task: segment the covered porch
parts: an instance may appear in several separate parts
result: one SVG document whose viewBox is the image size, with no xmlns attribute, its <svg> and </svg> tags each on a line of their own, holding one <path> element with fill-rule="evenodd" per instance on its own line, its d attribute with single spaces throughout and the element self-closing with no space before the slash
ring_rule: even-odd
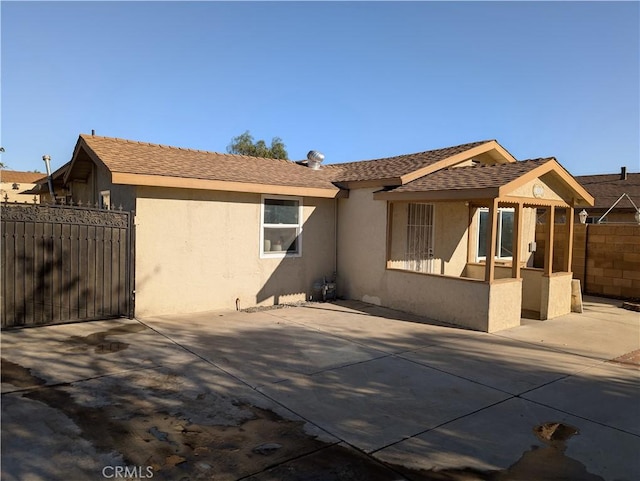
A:
<svg viewBox="0 0 640 481">
<path fill-rule="evenodd" d="M 421 313 L 442 321 L 481 331 L 492 332 L 520 325 L 522 316 L 544 320 L 568 314 L 571 310 L 573 216 L 575 206 L 593 202 L 588 193 L 553 159 L 538 160 L 491 166 L 451 168 L 426 176 L 420 185 L 408 185 L 374 194 L 375 199 L 387 201 L 387 257 L 388 289 L 397 308 Z M 535 241 L 535 224 L 540 208 L 546 211 L 547 234 L 543 268 L 533 268 L 533 255 L 537 248 Z M 563 250 L 566 254 L 560 270 L 553 271 L 555 222 L 557 217 L 563 217 L 569 230 Z M 433 188 L 447 184 L 449 189 Z"/>
</svg>

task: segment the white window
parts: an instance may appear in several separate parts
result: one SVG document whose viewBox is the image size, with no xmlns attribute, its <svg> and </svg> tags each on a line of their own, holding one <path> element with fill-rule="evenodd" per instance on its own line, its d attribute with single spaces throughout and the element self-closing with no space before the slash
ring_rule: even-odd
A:
<svg viewBox="0 0 640 481">
<path fill-rule="evenodd" d="M 429 273 L 433 272 L 433 240 L 434 228 L 433 224 L 434 214 L 434 208 L 433 204 L 416 203 L 409 203 L 407 210 L 407 238 L 405 254 L 405 269 L 418 272 Z"/>
<path fill-rule="evenodd" d="M 263 196 L 261 210 L 260 257 L 296 257 L 301 255 L 302 206 L 302 199 L 297 197 L 271 196 Z"/>
<path fill-rule="evenodd" d="M 496 259 L 502 259 L 507 260 L 512 259 L 513 251 L 514 215 L 514 208 L 499 208 L 497 213 L 498 219 L 496 239 Z M 489 212 L 487 208 L 480 208 L 479 213 L 477 244 L 477 256 L 478 260 L 486 260 L 487 252 L 487 232 L 489 228 Z"/>
<path fill-rule="evenodd" d="M 103 190 L 105 191 L 100 191 L 99 206 L 101 209 L 105 209 L 109 210 L 111 205 L 110 195 L 110 191 L 108 190 Z"/>
</svg>

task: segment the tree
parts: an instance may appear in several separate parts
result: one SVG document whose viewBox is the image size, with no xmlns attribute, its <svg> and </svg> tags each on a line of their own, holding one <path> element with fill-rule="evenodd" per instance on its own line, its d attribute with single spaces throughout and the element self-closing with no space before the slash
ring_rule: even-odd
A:
<svg viewBox="0 0 640 481">
<path fill-rule="evenodd" d="M 242 134 L 233 138 L 231 142 L 227 147 L 227 153 L 258 157 L 288 160 L 288 154 L 284 143 L 281 138 L 277 137 L 273 138 L 269 147 L 264 140 L 259 140 L 255 143 L 253 137 L 248 130 Z"/>
</svg>

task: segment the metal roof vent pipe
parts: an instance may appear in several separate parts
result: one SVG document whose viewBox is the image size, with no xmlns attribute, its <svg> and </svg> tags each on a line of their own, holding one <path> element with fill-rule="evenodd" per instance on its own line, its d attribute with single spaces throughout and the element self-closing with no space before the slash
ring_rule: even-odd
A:
<svg viewBox="0 0 640 481">
<path fill-rule="evenodd" d="M 313 170 L 319 170 L 321 166 L 322 160 L 323 162 L 325 155 L 320 152 L 314 150 L 310 150 L 307 155 L 307 166 Z"/>
<path fill-rule="evenodd" d="M 621 167 L 620 180 L 627 180 L 627 170 L 626 166 L 623 166 Z"/>
</svg>

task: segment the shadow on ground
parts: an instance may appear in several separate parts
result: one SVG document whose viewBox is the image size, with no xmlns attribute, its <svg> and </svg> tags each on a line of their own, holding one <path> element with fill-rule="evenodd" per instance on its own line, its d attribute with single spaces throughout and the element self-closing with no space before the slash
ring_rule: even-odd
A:
<svg viewBox="0 0 640 481">
<path fill-rule="evenodd" d="M 523 350 L 521 359 L 497 358 L 478 345 L 477 349 L 456 350 L 457 331 L 433 325 L 426 330 L 420 320 L 398 313 L 397 321 L 404 321 L 402 332 L 358 339 L 358 329 L 323 333 L 262 312 L 262 318 L 246 314 L 244 326 L 226 330 L 179 329 L 169 321 L 153 323 L 153 329 L 133 321 L 114 320 L 103 330 L 83 324 L 84 335 L 72 334 L 73 329 L 51 331 L 49 349 L 57 349 L 56 366 L 40 367 L 38 347 L 32 347 L 18 361 L 2 358 L 2 383 L 9 388 L 2 397 L 2 479 L 12 480 L 99 479 L 105 466 L 152 467 L 154 480 L 200 479 L 270 481 L 392 481 L 402 479 L 417 481 L 508 481 L 522 479 L 580 481 L 601 481 L 579 461 L 567 455 L 567 447 L 582 429 L 550 418 L 530 427 L 530 445 L 504 469 L 413 469 L 380 460 L 335 436 L 332 426 L 356 426 L 364 432 L 368 429 L 383 431 L 397 419 L 411 420 L 413 413 L 405 412 L 395 384 L 371 372 L 360 378 L 359 386 L 346 390 L 341 386 L 324 392 L 326 405 L 349 406 L 357 396 L 362 407 L 370 403 L 373 410 L 397 406 L 397 411 L 377 418 L 356 410 L 343 409 L 329 425 L 315 426 L 271 397 L 260 392 L 258 388 L 276 381 L 281 396 L 294 395 L 318 377 L 362 363 L 437 344 L 451 348 L 446 361 L 442 358 L 430 367 L 404 359 L 400 361 L 445 373 L 458 363 L 490 363 L 496 373 L 526 370 L 529 377 L 556 380 L 568 375 L 562 366 L 531 363 L 540 347 L 506 339 L 500 341 Z M 624 374 L 615 379 L 583 376 L 575 380 L 609 396 L 629 401 L 637 388 Z M 144 340 L 156 337 L 173 329 L 171 347 L 181 352 L 165 359 L 162 346 L 145 351 Z M 387 440 L 389 445 L 438 427 L 427 417 L 419 417 L 399 438 Z M 49 373 L 61 371 L 86 372 L 86 368 L 96 372 L 71 382 L 61 382 Z M 345 357 L 322 356 L 328 338 Z M 487 392 L 497 391 L 505 400 L 520 395 L 483 385 Z M 309 309 L 309 316 L 331 316 L 330 306 L 320 311 Z M 442 386 L 433 386 L 433 398 L 446 396 Z M 378 309 L 372 307 L 352 315 L 373 315 Z M 481 450 L 484 439 L 465 439 Z M 429 410 L 433 400 L 423 399 L 424 410 Z M 116 360 L 114 372 L 103 367 Z M 122 357 L 135 348 L 136 357 Z M 221 317 L 203 321 L 225 323 Z"/>
</svg>

